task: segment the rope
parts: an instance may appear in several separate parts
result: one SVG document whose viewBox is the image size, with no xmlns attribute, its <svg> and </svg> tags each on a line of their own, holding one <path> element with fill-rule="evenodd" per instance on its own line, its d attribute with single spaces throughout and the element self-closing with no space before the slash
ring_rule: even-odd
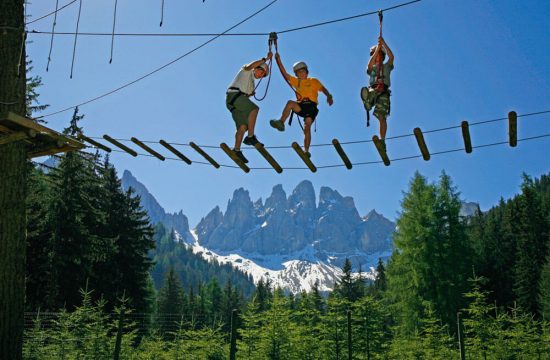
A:
<svg viewBox="0 0 550 360">
<path fill-rule="evenodd" d="M 167 34 L 161 33 L 116 33 L 115 36 L 135 36 L 140 37 L 144 36 L 159 37 L 195 37 L 218 36 L 266 36 L 271 34 L 266 32 L 246 33 L 229 33 L 225 32 L 223 33 L 171 33 Z M 380 11 L 390 11 L 405 6 L 422 1 L 423 0 L 415 0 L 409 2 L 400 4 L 380 10 L 360 14 L 328 21 L 308 25 L 284 30 L 277 32 L 279 34 L 288 33 L 302 30 L 315 27 L 322 26 L 335 23 L 372 15 L 376 14 Z M 110 36 L 112 33 L 98 32 L 88 32 L 86 33 L 81 33 L 78 35 L 95 36 Z M 50 32 L 46 32 L 34 30 L 33 29 L 32 34 L 50 34 Z M 74 35 L 74 33 L 68 32 L 57 32 L 56 35 Z"/>
<path fill-rule="evenodd" d="M 507 141 L 502 141 L 474 146 L 473 149 L 491 147 L 510 143 Z M 432 156 L 464 151 L 463 147 L 462 148 L 452 149 L 429 153 Z M 412 155 L 390 159 L 391 162 L 401 161 L 422 158 L 422 155 Z M 527 141 L 550 137 L 550 133 L 518 139 L 518 142 Z M 382 160 L 377 160 L 373 161 L 368 161 L 352 163 L 353 166 L 358 166 L 378 164 L 384 163 Z M 328 168 L 334 168 L 345 167 L 345 164 L 331 164 L 327 165 L 315 166 L 319 169 Z M 309 170 L 309 167 L 283 167 L 283 170 Z M 252 170 L 273 170 L 273 167 L 248 167 Z M 239 169 L 239 167 L 235 165 L 220 164 L 221 167 Z M 191 160 L 195 163 L 203 165 L 212 166 L 211 163 Z M 153 155 L 144 153 L 138 153 L 138 156 L 154 157 Z M 178 158 L 166 157 L 167 160 L 180 161 L 184 161 Z M 125 151 L 113 149 L 112 152 L 126 153 Z M 90 146 L 88 148 L 94 148 L 96 147 Z M 121 138 L 116 140 L 122 140 Z"/>
<path fill-rule="evenodd" d="M 56 10 L 49 13 L 31 21 L 28 22 L 24 25 L 29 25 L 45 18 L 55 14 L 55 15 L 60 11 L 64 9 L 77 1 L 78 0 L 74 0 L 70 2 L 58 9 L 56 5 Z"/>
<path fill-rule="evenodd" d="M 111 46 L 110 53 L 110 57 L 109 64 L 111 64 L 112 63 L 113 55 L 115 32 L 116 19 L 117 11 L 117 6 L 118 0 L 115 0 L 114 9 L 113 23 L 112 30 Z"/>
<path fill-rule="evenodd" d="M 160 22 L 159 27 L 162 27 L 163 23 L 164 15 L 164 8 L 165 2 L 166 1 L 162 0 L 161 5 L 161 18 Z"/>
<path fill-rule="evenodd" d="M 81 14 L 82 0 L 80 0 L 79 4 L 79 8 L 77 20 L 75 36 L 74 40 L 73 53 L 71 65 L 71 70 L 70 77 L 72 80 L 73 76 L 74 61 L 75 59 L 78 33 L 80 18 Z"/>
<path fill-rule="evenodd" d="M 58 7 L 59 0 L 56 0 L 56 9 L 54 13 L 54 18 L 52 26 L 52 32 L 51 37 L 50 46 L 47 63 L 46 71 L 48 72 L 49 70 L 49 65 L 51 61 L 51 55 L 53 47 L 54 37 L 55 28 L 56 24 L 57 17 Z"/>
<path fill-rule="evenodd" d="M 469 123 L 469 126 L 473 126 L 497 122 L 507 120 L 509 119 L 506 117 L 480 121 Z M 462 126 L 458 125 L 459 126 L 452 126 L 446 127 L 423 131 L 424 134 L 432 133 L 460 128 Z M 351 145 L 356 144 L 371 143 L 373 139 L 363 139 L 365 140 L 345 141 L 339 143 L 342 145 Z M 541 115 L 550 113 L 550 110 L 545 110 L 543 111 L 535 112 L 517 115 L 517 118 Z M 407 134 L 398 135 L 386 138 L 386 140 L 391 140 L 415 136 L 412 132 Z M 263 146 L 267 149 L 281 149 L 292 148 L 292 146 L 284 145 L 276 145 L 274 146 Z M 309 147 L 332 147 L 333 143 L 321 143 L 319 144 L 313 144 Z M 207 145 L 198 144 L 201 148 L 219 149 L 219 146 L 205 144 Z M 186 143 L 168 142 L 172 145 L 183 146 L 189 147 L 190 145 Z M 159 141 L 149 140 L 140 140 L 144 143 L 149 144 L 157 144 Z M 130 139 L 118 138 L 113 138 L 118 141 L 132 142 Z M 89 136 L 92 139 L 102 140 L 104 138 Z"/>
<path fill-rule="evenodd" d="M 260 98 L 257 98 L 255 94 L 257 88 L 258 88 L 260 84 L 263 79 L 263 76 L 260 80 L 256 86 L 253 91 L 255 100 L 260 101 L 264 100 L 267 95 L 271 79 L 272 71 L 272 58 L 270 58 L 268 63 L 267 64 L 267 70 L 269 73 L 268 81 L 266 87 L 264 95 Z M 271 33 L 269 37 L 268 44 L 268 53 L 272 53 L 272 46 L 277 37 L 276 33 Z"/>
<path fill-rule="evenodd" d="M 42 118 L 55 115 L 61 113 L 71 110 L 75 107 L 80 107 L 103 98 L 117 92 L 138 82 L 158 72 L 179 61 L 189 55 L 200 49 L 220 37 L 222 35 L 217 35 L 203 43 L 168 63 L 163 65 L 148 73 L 132 81 L 118 87 L 101 95 L 95 97 L 85 101 L 79 104 L 75 105 L 47 114 L 41 116 L 36 118 Z M 262 12 L 271 6 L 279 0 L 272 0 L 271 2 L 243 20 L 232 26 L 222 33 L 227 33 L 238 26 Z"/>
</svg>

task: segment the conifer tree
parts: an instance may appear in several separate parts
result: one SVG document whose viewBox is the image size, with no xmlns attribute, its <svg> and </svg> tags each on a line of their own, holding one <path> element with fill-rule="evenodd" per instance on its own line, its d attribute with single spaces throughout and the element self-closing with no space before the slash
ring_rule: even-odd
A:
<svg viewBox="0 0 550 360">
<path fill-rule="evenodd" d="M 537 316 L 540 316 L 540 306 L 539 302 L 540 296 L 539 289 L 539 285 L 542 269 L 546 260 L 548 236 L 549 233 L 546 215 L 544 216 L 540 194 L 536 190 L 532 179 L 525 174 L 522 186 L 522 193 L 518 200 L 520 222 L 518 225 L 519 231 L 516 235 L 518 240 L 517 243 L 517 261 L 514 270 L 515 274 L 514 285 L 514 291 L 517 297 L 518 305 Z"/>
<path fill-rule="evenodd" d="M 540 292 L 540 296 L 541 314 L 544 321 L 550 322 L 550 253 L 547 257 L 546 262 L 542 270 L 541 275 L 539 286 Z"/>
<path fill-rule="evenodd" d="M 181 321 L 182 317 L 183 299 L 184 295 L 182 286 L 180 281 L 176 275 L 173 268 L 170 268 L 166 275 L 164 284 L 158 293 L 157 308 L 157 315 L 156 319 L 157 327 L 166 337 L 168 333 L 175 332 L 178 328 L 177 324 Z"/>
</svg>

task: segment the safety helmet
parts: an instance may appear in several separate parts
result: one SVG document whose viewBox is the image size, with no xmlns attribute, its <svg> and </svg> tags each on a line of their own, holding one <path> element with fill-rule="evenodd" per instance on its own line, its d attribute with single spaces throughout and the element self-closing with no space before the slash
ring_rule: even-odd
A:
<svg viewBox="0 0 550 360">
<path fill-rule="evenodd" d="M 293 65 L 293 70 L 295 73 L 299 70 L 302 69 L 306 69 L 304 70 L 308 71 L 308 68 L 306 63 L 302 61 L 298 62 Z"/>
<path fill-rule="evenodd" d="M 372 56 L 374 53 L 376 49 L 377 45 L 375 45 L 370 48 L 370 55 Z M 384 47 L 382 45 L 381 50 L 384 56 L 385 54 L 386 56 L 386 51 Z"/>
<path fill-rule="evenodd" d="M 269 71 L 269 67 L 267 63 L 263 63 L 255 68 L 260 69 L 262 69 L 264 72 L 264 77 L 267 76 L 268 76 Z"/>
</svg>

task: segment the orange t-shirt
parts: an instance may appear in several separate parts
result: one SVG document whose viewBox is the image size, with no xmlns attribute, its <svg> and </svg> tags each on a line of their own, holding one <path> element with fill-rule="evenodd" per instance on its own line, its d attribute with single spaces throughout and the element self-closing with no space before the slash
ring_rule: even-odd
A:
<svg viewBox="0 0 550 360">
<path fill-rule="evenodd" d="M 314 78 L 308 78 L 301 80 L 293 76 L 290 76 L 289 79 L 290 84 L 294 87 L 296 91 L 301 97 L 299 100 L 306 98 L 313 102 L 318 103 L 318 93 L 323 87 L 322 83 L 318 79 Z"/>
</svg>

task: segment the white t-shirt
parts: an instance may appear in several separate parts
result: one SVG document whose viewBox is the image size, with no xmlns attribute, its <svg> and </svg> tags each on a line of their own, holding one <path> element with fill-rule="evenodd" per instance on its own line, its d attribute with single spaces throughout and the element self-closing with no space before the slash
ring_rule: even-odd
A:
<svg viewBox="0 0 550 360">
<path fill-rule="evenodd" d="M 250 70 L 246 70 L 244 65 L 235 77 L 229 87 L 238 88 L 242 92 L 248 95 L 252 94 L 254 90 L 254 69 Z M 232 92 L 237 90 L 228 89 L 228 92 Z"/>
</svg>

